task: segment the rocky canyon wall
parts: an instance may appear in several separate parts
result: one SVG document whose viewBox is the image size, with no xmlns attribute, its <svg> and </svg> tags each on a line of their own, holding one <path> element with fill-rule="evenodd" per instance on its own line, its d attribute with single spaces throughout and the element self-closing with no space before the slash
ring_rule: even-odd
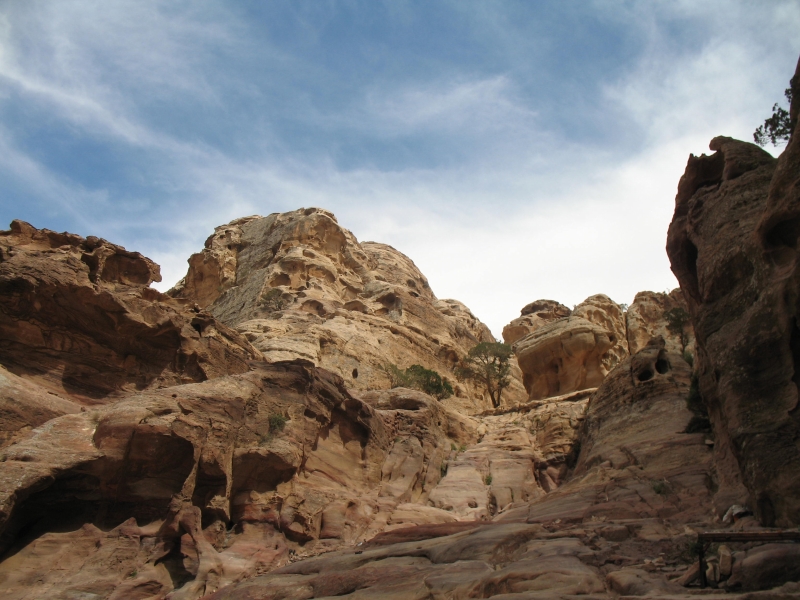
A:
<svg viewBox="0 0 800 600">
<path fill-rule="evenodd" d="M 800 413 L 798 409 L 798 374 L 800 370 L 800 270 L 798 266 L 798 234 L 800 230 L 800 136 L 797 131 L 798 100 L 800 96 L 800 69 L 793 80 L 794 99 L 791 110 L 794 133 L 779 160 L 753 145 L 720 136 L 711 141 L 712 156 L 690 157 L 678 190 L 675 212 L 669 231 L 667 249 L 673 269 L 685 293 L 697 336 L 700 382 L 716 434 L 719 465 L 724 465 L 728 499 L 747 494 L 748 503 L 765 525 L 793 526 L 800 522 Z"/>
</svg>

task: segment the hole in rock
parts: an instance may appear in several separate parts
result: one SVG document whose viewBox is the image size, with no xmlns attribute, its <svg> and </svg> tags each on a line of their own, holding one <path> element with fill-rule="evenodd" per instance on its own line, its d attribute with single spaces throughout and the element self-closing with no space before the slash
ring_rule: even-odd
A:
<svg viewBox="0 0 800 600">
<path fill-rule="evenodd" d="M 762 493 L 757 500 L 757 508 L 759 521 L 763 527 L 773 527 L 775 523 L 775 513 L 773 504 L 770 498 L 766 494 Z"/>
<path fill-rule="evenodd" d="M 765 240 L 769 246 L 776 247 L 784 246 L 795 249 L 797 248 L 797 242 L 800 235 L 800 218 L 794 218 L 779 223 L 770 229 L 770 230 L 765 236 Z"/>
<path fill-rule="evenodd" d="M 358 378 L 359 373 L 357 368 L 354 368 L 352 372 L 352 376 L 354 379 Z"/>
<path fill-rule="evenodd" d="M 288 274 L 284 273 L 279 273 L 272 279 L 270 283 L 270 287 L 285 286 L 290 286 L 291 280 Z"/>
<path fill-rule="evenodd" d="M 656 371 L 660 374 L 665 374 L 669 371 L 671 366 L 669 362 L 665 358 L 659 357 L 655 365 Z"/>
<path fill-rule="evenodd" d="M 652 370 L 648 369 L 644 369 L 639 373 L 637 377 L 639 381 L 647 381 L 653 378 L 654 374 Z"/>
<path fill-rule="evenodd" d="M 683 261 L 684 273 L 687 277 L 686 286 L 688 292 L 695 300 L 700 301 L 698 275 L 697 270 L 698 250 L 696 246 L 686 237 L 681 245 L 681 254 Z"/>
<path fill-rule="evenodd" d="M 308 300 L 301 305 L 301 310 L 308 313 L 315 314 L 319 316 L 324 316 L 326 312 L 323 305 L 319 301 L 313 300 Z"/>
<path fill-rule="evenodd" d="M 279 484 L 289 481 L 295 475 L 296 469 L 279 456 L 270 452 L 263 454 L 252 452 L 240 456 L 235 459 L 233 465 L 233 476 L 232 495 L 244 490 L 252 490 L 259 493 L 274 491 Z"/>
<path fill-rule="evenodd" d="M 797 319 L 796 318 L 792 320 L 792 330 L 790 340 L 790 350 L 792 355 L 794 371 L 792 379 L 797 389 L 797 396 L 800 400 L 800 327 L 798 327 Z M 792 410 L 792 414 L 796 414 L 798 403 Z"/>
</svg>

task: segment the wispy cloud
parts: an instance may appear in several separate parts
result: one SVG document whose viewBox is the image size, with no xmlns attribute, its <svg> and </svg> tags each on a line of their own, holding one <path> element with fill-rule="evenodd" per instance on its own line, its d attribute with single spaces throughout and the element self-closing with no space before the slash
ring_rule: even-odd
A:
<svg viewBox="0 0 800 600">
<path fill-rule="evenodd" d="M 412 50 L 402 27 L 432 26 L 407 4 L 397 27 L 382 38 L 349 22 L 335 30 L 337 8 L 301 3 L 268 6 L 280 23 L 254 21 L 227 2 L 81 1 L 66 3 L 8 3 L 0 9 L 0 184 L 17 189 L 25 205 L 0 202 L 0 217 L 27 216 L 34 224 L 101 235 L 152 256 L 163 265 L 163 289 L 184 275 L 187 257 L 217 225 L 247 214 L 265 214 L 313 205 L 328 208 L 360 239 L 382 240 L 410 256 L 428 277 L 437 295 L 464 300 L 497 333 L 530 300 L 546 296 L 572 305 L 599 291 L 628 303 L 637 290 L 674 287 L 663 247 L 676 187 L 689 152 L 701 153 L 715 134 L 748 137 L 781 93 L 799 52 L 800 7 L 777 0 L 766 8 L 746 2 L 588 3 L 577 8 L 499 2 L 490 16 L 483 3 L 444 3 L 440 44 Z M 397 76 L 352 74 L 365 56 L 392 61 Z M 569 40 L 547 36 L 547 19 L 558 19 L 558 32 L 580 25 L 585 36 Z M 96 166 L 75 172 L 70 150 L 95 152 Z M 361 17 L 374 7 L 366 2 L 356 4 Z M 593 57 L 594 48 L 607 48 L 608 56 Z M 624 46 L 613 35 L 627 35 Z"/>
</svg>

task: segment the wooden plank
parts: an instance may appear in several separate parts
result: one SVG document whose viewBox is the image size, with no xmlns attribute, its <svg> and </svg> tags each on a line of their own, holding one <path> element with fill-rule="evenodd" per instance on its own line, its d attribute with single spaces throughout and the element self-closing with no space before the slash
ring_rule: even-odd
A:
<svg viewBox="0 0 800 600">
<path fill-rule="evenodd" d="M 744 531 L 738 532 L 722 531 L 698 532 L 698 542 L 724 542 L 767 541 L 800 541 L 800 531 Z"/>
</svg>

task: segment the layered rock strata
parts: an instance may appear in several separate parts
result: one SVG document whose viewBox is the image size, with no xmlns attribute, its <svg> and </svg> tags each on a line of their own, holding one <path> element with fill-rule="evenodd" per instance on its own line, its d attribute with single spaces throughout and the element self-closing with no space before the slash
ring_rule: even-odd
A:
<svg viewBox="0 0 800 600">
<path fill-rule="evenodd" d="M 499 482 L 508 501 L 504 506 L 497 495 L 498 513 L 488 522 L 449 523 L 392 530 L 354 550 L 338 551 L 290 565 L 222 590 L 213 596 L 214 600 L 269 598 L 298 599 L 332 597 L 362 598 L 537 598 L 576 597 L 611 598 L 622 594 L 681 597 L 683 588 L 674 581 L 687 571 L 680 548 L 688 542 L 687 524 L 707 523 L 711 516 L 709 498 L 713 475 L 712 454 L 702 434 L 681 433 L 692 416 L 685 403 L 690 377 L 689 366 L 677 355 L 669 352 L 657 342 L 622 363 L 599 388 L 589 404 L 577 468 L 578 477 L 547 494 L 525 487 L 531 473 L 516 472 L 513 483 Z M 502 440 L 508 449 L 540 452 L 534 441 L 521 436 L 530 425 L 529 413 L 509 413 L 482 419 L 496 441 Z M 463 453 L 464 468 L 479 468 L 482 442 Z"/>
<path fill-rule="evenodd" d="M 667 249 L 673 269 L 685 293 L 697 337 L 700 386 L 711 417 L 719 451 L 718 463 L 726 465 L 723 505 L 743 501 L 739 480 L 747 487 L 747 503 L 765 525 L 791 526 L 800 523 L 800 425 L 798 401 L 800 286 L 797 241 L 800 230 L 800 137 L 796 130 L 800 77 L 795 76 L 792 113 L 794 132 L 785 152 L 777 160 L 756 146 L 721 136 L 710 141 L 715 154 L 690 158 L 678 189 L 675 212 L 669 231 Z"/>
<path fill-rule="evenodd" d="M 13 221 L 9 231 L 0 232 L 0 363 L 12 373 L 33 381 L 59 395 L 86 404 L 104 402 L 106 398 L 146 388 L 201 381 L 227 374 L 246 372 L 248 360 L 260 359 L 260 355 L 243 336 L 216 321 L 211 315 L 184 301 L 174 300 L 149 287 L 150 282 L 160 281 L 159 267 L 147 258 L 101 239 L 37 229 L 21 221 Z"/>
<path fill-rule="evenodd" d="M 390 363 L 404 369 L 415 363 L 436 371 L 453 382 L 456 394 L 444 403 L 472 414 L 491 406 L 483 390 L 469 383 L 456 381 L 451 371 L 476 343 L 495 340 L 487 328 L 460 301 L 436 299 L 428 282 L 409 258 L 387 245 L 370 242 L 359 243 L 351 233 L 340 226 L 331 212 L 311 207 L 287 213 L 241 219 L 217 228 L 201 253 L 191 256 L 188 274 L 169 294 L 196 302 L 221 321 L 243 333 L 268 360 L 304 359 L 341 375 L 354 390 L 380 389 L 390 386 L 383 366 Z M 525 398 L 518 369 L 513 365 L 512 386 L 503 393 L 509 403 Z"/>
</svg>

